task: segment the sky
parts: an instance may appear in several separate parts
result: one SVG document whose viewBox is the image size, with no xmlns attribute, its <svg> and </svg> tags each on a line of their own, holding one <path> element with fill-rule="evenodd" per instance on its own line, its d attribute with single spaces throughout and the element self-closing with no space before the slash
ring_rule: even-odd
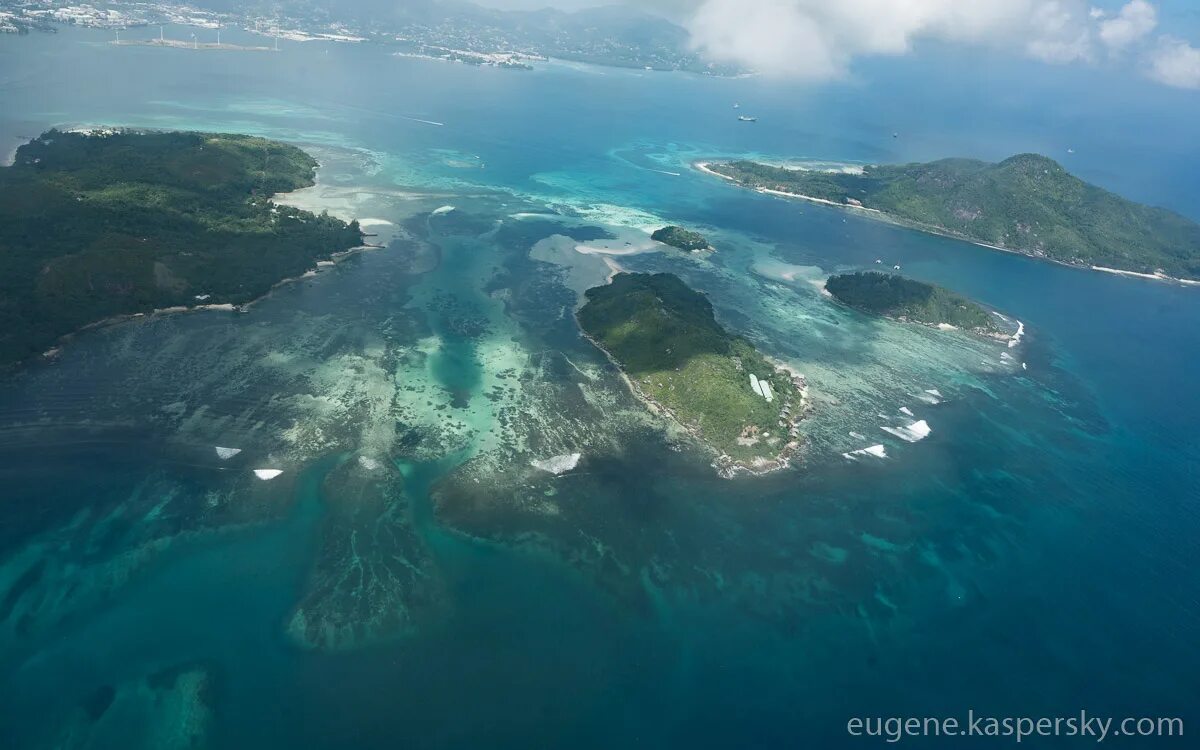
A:
<svg viewBox="0 0 1200 750">
<path fill-rule="evenodd" d="M 694 49 L 712 60 L 741 64 L 769 75 L 817 81 L 849 77 L 856 59 L 908 55 L 924 40 L 990 48 L 1056 65 L 1112 66 L 1135 71 L 1150 81 L 1181 89 L 1200 90 L 1200 14 L 1191 0 L 846 0 L 639 0 L 625 4 L 667 15 L 688 29 Z M 608 0 L 481 0 L 495 7 L 528 9 L 549 6 L 570 10 L 613 2 Z"/>
</svg>

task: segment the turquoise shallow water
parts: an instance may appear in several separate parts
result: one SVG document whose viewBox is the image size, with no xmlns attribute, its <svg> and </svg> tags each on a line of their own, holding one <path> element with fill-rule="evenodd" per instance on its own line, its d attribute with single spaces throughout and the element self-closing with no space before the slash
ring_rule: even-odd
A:
<svg viewBox="0 0 1200 750">
<path fill-rule="evenodd" d="M 1196 717 L 1200 589 L 1196 577 L 1200 300 L 1194 290 L 1062 268 L 728 187 L 689 169 L 695 158 L 745 153 L 860 162 L 1044 150 L 1104 186 L 1194 213 L 1196 156 L 1185 126 L 1196 102 L 1077 72 L 1038 75 L 996 63 L 978 88 L 953 77 L 953 53 L 864 72 L 863 80 L 825 90 L 557 65 L 527 74 L 391 59 L 375 47 L 296 46 L 277 56 L 203 56 L 105 45 L 103 34 L 68 29 L 59 35 L 0 39 L 0 134 L 13 143 L 57 123 L 111 123 L 256 132 L 304 143 L 322 158 L 321 187 L 295 200 L 375 219 L 389 250 L 363 254 L 271 296 L 247 315 L 199 314 L 134 322 L 80 337 L 56 364 L 32 366 L 0 383 L 0 733 L 24 747 L 389 747 L 842 746 L 849 716 L 1094 713 Z M 571 279 L 594 280 L 607 269 L 572 256 L 574 244 L 615 243 L 663 220 L 700 226 L 720 250 L 704 261 L 650 252 L 616 259 L 630 270 L 672 270 L 709 294 L 721 320 L 810 375 L 818 401 L 803 465 L 762 479 L 718 480 L 703 457 L 649 421 L 573 327 Z M 880 258 L 1005 310 L 1029 329 L 1011 362 L 992 344 L 862 319 L 823 302 L 811 280 Z M 556 479 L 529 469 L 528 460 L 578 450 L 586 455 L 578 470 Z M 931 423 L 931 437 L 911 445 L 879 429 L 902 424 L 901 404 Z M 847 462 L 842 451 L 885 442 L 888 460 Z M 762 118 L 752 128 L 732 120 L 733 100 Z M 241 445 L 241 457 L 218 462 L 212 445 Z M 268 465 L 286 472 L 268 484 L 247 475 Z M 995 96 L 1015 81 L 1027 82 L 1021 100 Z M 1139 105 L 1137 129 L 1113 104 Z M 1062 86 L 1088 92 L 1064 103 Z M 939 83 L 913 88 L 915 73 Z"/>
</svg>

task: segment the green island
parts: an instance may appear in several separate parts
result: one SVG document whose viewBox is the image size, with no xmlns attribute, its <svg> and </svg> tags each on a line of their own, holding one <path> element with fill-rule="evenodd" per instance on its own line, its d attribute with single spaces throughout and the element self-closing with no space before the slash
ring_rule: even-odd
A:
<svg viewBox="0 0 1200 750">
<path fill-rule="evenodd" d="M 1020 154 L 997 163 L 955 158 L 923 163 L 864 167 L 860 173 L 783 168 L 745 160 L 702 166 L 743 186 L 875 210 L 919 228 L 1067 264 L 1189 279 L 1200 278 L 1200 225 L 1169 210 L 1141 205 L 1074 177 L 1052 159 L 1037 154 Z"/>
<path fill-rule="evenodd" d="M 800 445 L 798 424 L 806 409 L 804 379 L 772 364 L 745 339 L 727 332 L 715 319 L 710 301 L 671 274 L 619 273 L 607 285 L 589 289 L 577 317 L 583 332 L 619 366 L 637 395 L 664 412 L 719 455 L 718 467 L 730 473 L 738 470 L 767 471 L 787 465 L 787 459 Z"/>
<path fill-rule="evenodd" d="M 0 367 L 44 351 L 64 335 L 110 317 L 199 304 L 242 304 L 263 295 L 278 281 L 306 273 L 317 260 L 363 244 L 358 224 L 274 204 L 271 195 L 313 185 L 317 161 L 296 147 L 245 135 L 109 130 L 92 134 L 51 130 L 18 149 L 12 166 L 0 169 Z"/>
<path fill-rule="evenodd" d="M 981 306 L 955 293 L 941 287 L 892 274 L 869 271 L 831 276 L 826 282 L 825 289 L 838 301 L 865 312 L 928 325 L 948 325 L 985 334 L 1000 332 L 991 314 Z"/>
<path fill-rule="evenodd" d="M 699 233 L 676 226 L 667 226 L 652 232 L 651 239 L 689 252 L 696 252 L 710 249 L 710 245 L 707 239 Z"/>
</svg>

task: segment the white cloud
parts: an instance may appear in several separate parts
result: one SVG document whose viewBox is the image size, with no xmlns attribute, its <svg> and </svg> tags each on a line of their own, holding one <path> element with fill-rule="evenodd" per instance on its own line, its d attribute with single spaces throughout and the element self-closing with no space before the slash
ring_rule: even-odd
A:
<svg viewBox="0 0 1200 750">
<path fill-rule="evenodd" d="M 792 0 L 758 0 L 751 2 L 736 0 L 706 0 L 688 23 L 693 45 L 717 60 L 730 61 L 769 73 L 787 73 L 801 78 L 822 79 L 837 77 L 847 61 L 846 51 L 838 48 L 838 40 L 828 34 L 812 16 L 797 12 Z"/>
<path fill-rule="evenodd" d="M 1106 57 L 1112 65 L 1128 59 L 1140 60 L 1144 71 L 1152 79 L 1176 87 L 1200 87 L 1200 50 L 1179 39 L 1164 37 L 1154 46 L 1149 38 L 1158 24 L 1158 12 L 1150 0 L 1130 0 L 1114 11 L 1089 6 L 1086 0 L 693 0 L 698 4 L 685 22 L 695 48 L 711 59 L 741 64 L 764 73 L 824 81 L 846 75 L 856 57 L 906 54 L 921 40 L 936 40 L 1004 49 L 1050 63 L 1095 62 Z"/>
<path fill-rule="evenodd" d="M 1115 17 L 1100 21 L 1098 33 L 1100 40 L 1112 50 L 1121 50 L 1146 37 L 1157 26 L 1157 11 L 1147 0 L 1130 0 L 1118 13 Z"/>
<path fill-rule="evenodd" d="M 1040 59 L 1059 62 L 1092 59 L 1094 43 L 1093 35 L 1098 19 L 1091 18 L 1085 0 L 838 0 L 704 0 L 687 23 L 696 48 L 714 59 L 737 62 L 765 72 L 819 79 L 844 74 L 854 58 L 866 55 L 894 55 L 906 53 L 922 38 L 1012 48 Z M 1125 23 L 1140 29 L 1141 16 L 1132 11 Z M 1130 6 L 1145 4 L 1143 0 L 1132 0 Z"/>
<path fill-rule="evenodd" d="M 1066 63 L 1093 59 L 1093 46 L 1089 28 L 1081 20 L 1081 15 L 1078 8 L 1069 7 L 1060 2 L 1051 1 L 1036 4 L 1031 10 L 1031 34 L 1024 46 L 1026 53 L 1041 61 L 1055 63 Z"/>
<path fill-rule="evenodd" d="M 1183 40 L 1171 37 L 1161 37 L 1157 46 L 1149 54 L 1149 76 L 1153 79 L 1169 86 L 1184 88 L 1200 89 L 1200 49 L 1189 44 Z"/>
</svg>

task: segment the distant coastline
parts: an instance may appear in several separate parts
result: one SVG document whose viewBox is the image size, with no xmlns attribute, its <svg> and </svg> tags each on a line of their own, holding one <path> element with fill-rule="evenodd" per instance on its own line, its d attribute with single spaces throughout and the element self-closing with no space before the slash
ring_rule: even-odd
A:
<svg viewBox="0 0 1200 750">
<path fill-rule="evenodd" d="M 116 40 L 108 42 L 115 46 L 137 46 L 158 47 L 178 49 L 187 49 L 199 51 L 240 51 L 277 52 L 277 49 L 267 46 L 251 46 L 227 43 L 204 42 L 170 39 L 163 39 L 154 38 L 142 40 Z"/>
<path fill-rule="evenodd" d="M 759 193 L 820 204 L 856 213 L 867 217 L 934 235 L 962 241 L 985 248 L 1020 255 L 1070 268 L 1087 270 L 1157 281 L 1177 283 L 1186 286 L 1200 286 L 1200 280 L 1177 277 L 1161 273 L 1146 273 L 1089 264 L 1071 263 L 1022 249 L 984 242 L 966 236 L 947 228 L 911 220 L 874 208 L 835 201 L 798 193 L 745 185 L 734 178 L 711 169 L 712 160 L 693 161 L 692 167 L 705 174 L 719 178 L 739 187 Z"/>
</svg>

